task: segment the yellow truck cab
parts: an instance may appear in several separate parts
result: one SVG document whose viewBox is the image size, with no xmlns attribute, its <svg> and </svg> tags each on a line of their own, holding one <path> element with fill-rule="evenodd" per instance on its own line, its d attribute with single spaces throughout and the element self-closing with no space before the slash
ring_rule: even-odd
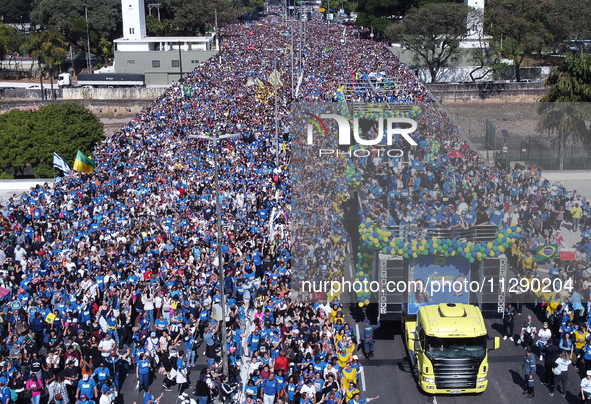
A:
<svg viewBox="0 0 591 404">
<path fill-rule="evenodd" d="M 416 319 L 407 319 L 404 324 L 405 342 L 414 373 L 422 390 L 431 394 L 452 394 L 481 393 L 487 388 L 488 356 L 488 349 L 497 349 L 500 345 L 500 339 L 496 336 L 493 341 L 487 337 L 487 330 L 481 311 L 477 306 L 462 304 L 449 304 L 443 304 L 422 306 L 417 314 Z M 494 347 L 489 347 L 490 343 L 494 341 Z"/>
</svg>

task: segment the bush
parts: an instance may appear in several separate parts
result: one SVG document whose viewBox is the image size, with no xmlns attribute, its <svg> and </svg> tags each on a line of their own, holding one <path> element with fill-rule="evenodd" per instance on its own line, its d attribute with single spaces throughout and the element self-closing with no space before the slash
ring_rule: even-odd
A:
<svg viewBox="0 0 591 404">
<path fill-rule="evenodd" d="M 12 168 L 22 172 L 28 162 L 37 178 L 53 177 L 52 161 L 54 152 L 59 154 L 72 168 L 77 151 L 81 150 L 88 155 L 103 138 L 103 125 L 95 115 L 84 107 L 75 103 L 54 103 L 43 107 L 36 111 L 29 111 L 13 110 L 0 116 L 0 166 L 6 170 Z"/>
<path fill-rule="evenodd" d="M 1 171 L 0 174 L 0 180 L 13 179 L 14 179 L 14 176 L 4 171 Z"/>
</svg>

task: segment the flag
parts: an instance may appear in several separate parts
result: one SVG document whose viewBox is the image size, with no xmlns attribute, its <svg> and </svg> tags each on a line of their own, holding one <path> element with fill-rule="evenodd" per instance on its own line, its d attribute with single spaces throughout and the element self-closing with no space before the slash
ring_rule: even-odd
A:
<svg viewBox="0 0 591 404">
<path fill-rule="evenodd" d="M 188 85 L 184 84 L 183 87 L 183 94 L 187 97 L 191 97 L 192 93 L 192 88 Z"/>
<path fill-rule="evenodd" d="M 55 167 L 61 170 L 62 170 L 63 174 L 66 175 L 70 175 L 70 168 L 66 162 L 56 153 L 54 151 L 53 163 L 53 167 Z"/>
<path fill-rule="evenodd" d="M 254 81 L 255 85 L 257 85 L 259 87 L 264 87 L 264 83 L 258 78 L 255 78 Z"/>
<path fill-rule="evenodd" d="M 84 173 L 91 173 L 95 170 L 96 165 L 90 158 L 80 151 L 78 151 L 74 164 L 73 169 L 76 171 Z"/>
<path fill-rule="evenodd" d="M 536 248 L 535 255 L 535 261 L 538 262 L 545 261 L 551 259 L 555 257 L 557 253 L 558 244 L 546 244 L 548 245 L 543 245 Z"/>
<path fill-rule="evenodd" d="M 280 79 L 280 75 L 278 71 L 275 68 L 274 70 L 270 75 L 268 81 L 272 86 L 276 88 L 282 86 L 282 83 Z"/>
<path fill-rule="evenodd" d="M 246 86 L 252 86 L 256 84 L 254 79 L 249 77 L 247 80 Z"/>
</svg>

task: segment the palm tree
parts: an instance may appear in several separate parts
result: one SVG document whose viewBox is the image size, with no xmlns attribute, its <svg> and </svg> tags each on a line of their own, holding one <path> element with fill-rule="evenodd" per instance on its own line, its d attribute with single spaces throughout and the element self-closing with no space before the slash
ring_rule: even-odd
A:
<svg viewBox="0 0 591 404">
<path fill-rule="evenodd" d="M 47 30 L 40 33 L 31 33 L 31 41 L 29 45 L 29 51 L 32 56 L 37 59 L 41 70 L 41 65 L 44 64 L 44 69 L 48 69 L 49 71 L 51 82 L 52 97 L 54 97 L 53 92 L 53 81 L 54 67 L 66 60 L 67 52 L 64 48 L 64 43 L 61 35 L 59 32 L 51 30 Z M 42 98 L 43 98 L 42 76 L 40 82 L 41 80 Z"/>
<path fill-rule="evenodd" d="M 560 160 L 560 169 L 563 170 L 563 153 L 566 142 L 569 141 L 574 145 L 578 144 L 587 145 L 591 144 L 591 130 L 588 124 L 591 109 L 587 103 L 591 101 L 591 55 L 568 55 L 564 64 L 553 68 L 545 84 L 551 86 L 547 94 L 541 99 L 538 108 L 540 118 L 538 129 L 548 133 L 558 135 L 559 141 L 558 152 Z"/>
</svg>

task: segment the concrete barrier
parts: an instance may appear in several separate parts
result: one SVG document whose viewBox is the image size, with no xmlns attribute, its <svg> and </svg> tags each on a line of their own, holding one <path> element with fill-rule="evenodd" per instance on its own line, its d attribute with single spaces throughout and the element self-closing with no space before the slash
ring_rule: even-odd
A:
<svg viewBox="0 0 591 404">
<path fill-rule="evenodd" d="M 84 106 L 100 117 L 117 117 L 122 116 L 127 117 L 135 114 L 139 112 L 154 100 L 150 99 L 148 100 L 70 100 L 42 101 L 38 100 L 34 101 L 6 101 L 0 102 L 0 113 L 4 113 L 14 109 L 32 109 L 35 107 L 40 107 L 48 104 L 52 102 L 56 103 L 73 102 Z"/>
<path fill-rule="evenodd" d="M 451 84 L 425 84 L 434 99 L 442 103 L 471 102 L 536 102 L 547 93 L 549 87 L 545 87 L 543 82 L 511 82 L 507 83 L 473 83 Z"/>
<path fill-rule="evenodd" d="M 159 97 L 165 92 L 167 88 L 128 87 L 108 88 L 62 88 L 63 100 L 153 100 Z"/>
</svg>

